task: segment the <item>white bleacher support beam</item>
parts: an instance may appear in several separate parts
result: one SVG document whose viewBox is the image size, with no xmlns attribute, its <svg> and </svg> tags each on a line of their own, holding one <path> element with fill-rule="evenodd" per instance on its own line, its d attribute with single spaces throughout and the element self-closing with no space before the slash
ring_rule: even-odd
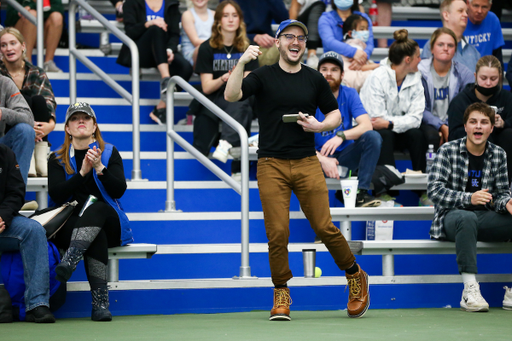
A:
<svg viewBox="0 0 512 341">
<path fill-rule="evenodd" d="M 341 232 L 347 241 L 350 241 L 351 239 L 351 222 L 349 221 L 341 221 L 340 224 L 340 228 Z"/>
<path fill-rule="evenodd" d="M 119 282 L 119 259 L 110 259 L 108 260 L 107 281 L 110 282 Z"/>
<path fill-rule="evenodd" d="M 390 255 L 383 255 L 382 258 L 382 275 L 385 276 L 394 276 L 394 255 Z"/>
</svg>

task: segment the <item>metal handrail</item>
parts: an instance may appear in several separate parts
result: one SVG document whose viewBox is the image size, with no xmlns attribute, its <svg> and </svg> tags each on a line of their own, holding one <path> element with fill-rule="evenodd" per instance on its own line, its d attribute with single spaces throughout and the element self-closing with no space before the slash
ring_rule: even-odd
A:
<svg viewBox="0 0 512 341">
<path fill-rule="evenodd" d="M 43 4 L 43 0 L 37 0 L 36 4 L 37 18 L 35 17 L 26 9 L 19 3 L 15 0 L 6 0 L 6 2 L 19 12 L 33 24 L 35 25 L 37 29 L 36 33 L 37 39 L 37 66 L 43 69 L 44 63 L 44 35 Z M 30 62 L 32 56 L 27 56 Z M 36 24 L 41 22 L 41 25 Z"/>
<path fill-rule="evenodd" d="M 133 152 L 132 181 L 138 181 L 142 180 L 141 176 L 140 159 L 140 80 L 139 55 L 137 46 L 133 40 L 107 20 L 107 19 L 84 0 L 74 0 L 69 3 L 69 59 L 70 99 L 71 103 L 76 102 L 77 94 L 77 90 L 76 59 L 77 59 L 98 76 L 109 86 L 132 105 L 132 124 L 133 130 L 132 134 Z M 111 77 L 97 66 L 76 48 L 76 12 L 79 4 L 113 34 L 129 47 L 131 53 L 132 81 L 132 94 L 128 92 Z"/>
<path fill-rule="evenodd" d="M 167 106 L 166 110 L 167 132 L 167 191 L 166 212 L 176 212 L 174 197 L 174 141 L 192 155 L 207 168 L 241 195 L 241 264 L 238 278 L 243 279 L 252 278 L 249 262 L 249 160 L 248 137 L 247 133 L 244 127 L 202 94 L 182 78 L 178 76 L 173 76 L 170 80 L 167 89 Z M 241 183 L 239 184 L 229 176 L 219 167 L 201 153 L 181 136 L 174 131 L 174 89 L 177 84 L 186 91 L 214 114 L 238 133 L 241 143 Z"/>
</svg>

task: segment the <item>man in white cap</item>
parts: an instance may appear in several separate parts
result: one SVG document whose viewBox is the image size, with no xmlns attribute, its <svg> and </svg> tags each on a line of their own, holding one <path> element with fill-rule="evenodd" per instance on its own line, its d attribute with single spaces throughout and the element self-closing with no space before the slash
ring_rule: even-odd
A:
<svg viewBox="0 0 512 341">
<path fill-rule="evenodd" d="M 291 299 L 287 283 L 293 276 L 288 264 L 289 212 L 291 191 L 295 193 L 306 216 L 315 232 L 322 240 L 329 250 L 339 268 L 345 271 L 350 291 L 347 312 L 350 317 L 362 317 L 366 312 L 369 305 L 368 275 L 357 264 L 348 244 L 338 228 L 332 223 L 329 208 L 328 192 L 320 163 L 316 155 L 313 133 L 333 130 L 341 124 L 341 117 L 337 103 L 325 78 L 315 70 L 300 63 L 304 54 L 308 31 L 302 22 L 288 19 L 280 24 L 275 37 L 275 42 L 280 54 L 278 63 L 257 69 L 244 79 L 243 74 L 245 65 L 259 56 L 259 46 L 249 46 L 230 76 L 225 92 L 225 98 L 229 101 L 236 101 L 255 95 L 255 109 L 260 123 L 260 135 L 258 157 L 258 184 L 269 247 L 269 260 L 272 280 L 274 285 L 274 303 L 269 320 L 289 320 Z M 314 116 L 317 106 L 325 116 L 324 122 L 318 122 Z M 295 114 L 296 122 L 285 123 L 283 115 Z"/>
</svg>

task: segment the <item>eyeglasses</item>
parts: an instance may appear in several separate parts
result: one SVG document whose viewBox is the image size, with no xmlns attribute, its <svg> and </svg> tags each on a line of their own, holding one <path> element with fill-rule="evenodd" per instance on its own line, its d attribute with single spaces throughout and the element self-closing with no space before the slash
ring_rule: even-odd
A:
<svg viewBox="0 0 512 341">
<path fill-rule="evenodd" d="M 298 42 L 303 43 L 305 43 L 307 40 L 307 36 L 303 35 L 297 36 L 293 34 L 282 34 L 279 36 L 284 36 L 287 40 L 289 42 L 293 42 L 297 37 Z"/>
</svg>

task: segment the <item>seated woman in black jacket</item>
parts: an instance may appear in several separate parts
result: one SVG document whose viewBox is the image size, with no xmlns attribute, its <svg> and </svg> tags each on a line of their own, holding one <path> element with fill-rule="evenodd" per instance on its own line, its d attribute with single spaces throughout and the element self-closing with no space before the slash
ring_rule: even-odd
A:
<svg viewBox="0 0 512 341">
<path fill-rule="evenodd" d="M 478 102 L 483 102 L 495 108 L 496 116 L 495 125 L 493 131 L 489 137 L 489 141 L 503 148 L 507 155 L 507 162 L 509 182 L 512 178 L 512 93 L 503 90 L 502 86 L 503 80 L 503 75 L 502 66 L 498 59 L 491 55 L 480 58 L 476 65 L 476 71 L 475 76 L 476 80 L 474 84 L 468 84 L 450 103 L 448 111 L 449 141 L 467 136 L 463 122 L 463 118 L 464 112 L 469 105 Z"/>
<path fill-rule="evenodd" d="M 165 121 L 165 101 L 168 82 L 171 76 L 177 75 L 188 81 L 193 73 L 192 65 L 178 52 L 178 45 L 180 37 L 179 23 L 181 16 L 179 9 L 179 2 L 175 0 L 126 0 L 123 7 L 123 19 L 126 33 L 138 46 L 140 67 L 145 68 L 157 67 L 161 77 L 160 90 L 160 101 L 149 116 L 156 122 L 162 125 Z M 131 67 L 131 55 L 128 47 L 124 44 L 116 61 L 121 65 Z"/>
</svg>

